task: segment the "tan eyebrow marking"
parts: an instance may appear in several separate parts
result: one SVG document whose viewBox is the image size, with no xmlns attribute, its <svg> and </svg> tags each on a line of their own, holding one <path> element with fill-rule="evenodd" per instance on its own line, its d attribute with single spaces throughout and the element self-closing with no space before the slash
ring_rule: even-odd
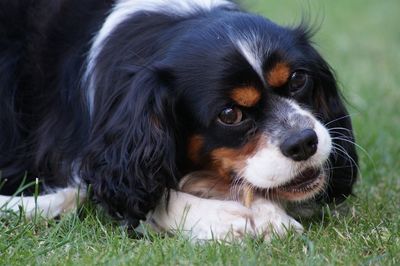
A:
<svg viewBox="0 0 400 266">
<path fill-rule="evenodd" d="M 267 72 L 266 77 L 268 84 L 274 87 L 280 87 L 282 86 L 288 81 L 290 73 L 290 68 L 288 64 L 284 62 L 279 62 L 276 64 Z"/>
<path fill-rule="evenodd" d="M 261 92 L 254 87 L 250 86 L 245 86 L 247 87 L 239 87 L 234 89 L 231 94 L 231 98 L 237 103 L 242 106 L 247 107 L 251 107 L 255 105 L 260 100 L 261 96 Z"/>
</svg>

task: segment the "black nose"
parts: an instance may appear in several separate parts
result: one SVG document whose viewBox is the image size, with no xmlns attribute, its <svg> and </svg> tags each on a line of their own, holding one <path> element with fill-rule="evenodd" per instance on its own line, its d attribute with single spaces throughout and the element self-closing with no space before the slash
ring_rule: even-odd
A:
<svg viewBox="0 0 400 266">
<path fill-rule="evenodd" d="M 296 161 L 302 161 L 306 160 L 316 153 L 317 149 L 318 142 L 318 138 L 314 130 L 310 129 L 306 129 L 302 131 L 292 134 L 287 138 L 283 142 L 280 146 L 281 151 L 285 156 L 290 158 Z"/>
</svg>

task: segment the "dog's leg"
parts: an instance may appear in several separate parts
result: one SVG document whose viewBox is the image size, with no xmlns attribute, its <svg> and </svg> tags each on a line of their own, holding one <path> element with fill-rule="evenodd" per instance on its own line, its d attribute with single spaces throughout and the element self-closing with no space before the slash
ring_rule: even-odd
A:
<svg viewBox="0 0 400 266">
<path fill-rule="evenodd" d="M 280 205 L 276 203 L 262 198 L 258 198 L 253 202 L 251 207 L 253 214 L 255 226 L 255 234 L 264 236 L 264 239 L 269 240 L 273 235 L 284 236 L 290 228 L 299 233 L 303 233 L 303 228 L 301 224 L 297 222 L 294 218 L 290 217 Z"/>
<path fill-rule="evenodd" d="M 148 222 L 155 228 L 163 231 L 174 232 L 178 231 L 195 240 L 209 240 L 213 239 L 230 241 L 243 238 L 247 233 L 254 234 L 252 211 L 238 202 L 225 200 L 206 199 L 197 197 L 186 193 L 181 192 L 171 191 L 169 201 L 167 207 L 165 200 L 161 202 L 153 212 L 148 215 Z"/>
<path fill-rule="evenodd" d="M 53 218 L 63 213 L 76 209 L 77 205 L 81 203 L 86 198 L 86 190 L 73 187 L 68 187 L 66 188 L 60 189 L 50 194 L 40 195 L 36 197 L 32 196 L 27 197 L 21 196 L 0 196 L 0 216 L 4 215 L 4 213 L 8 211 L 19 212 L 21 206 L 24 213 L 27 218 L 32 218 L 36 215 L 48 218 Z"/>
</svg>

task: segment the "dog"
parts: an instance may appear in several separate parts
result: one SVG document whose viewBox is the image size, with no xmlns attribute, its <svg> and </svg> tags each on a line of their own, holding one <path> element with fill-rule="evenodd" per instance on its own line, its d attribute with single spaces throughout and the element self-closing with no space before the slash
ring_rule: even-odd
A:
<svg viewBox="0 0 400 266">
<path fill-rule="evenodd" d="M 22 204 L 27 217 L 39 212 L 50 219 L 74 208 L 85 199 L 93 200 L 107 210 L 110 215 L 135 227 L 144 220 L 157 229 L 169 232 L 180 230 L 194 239 L 224 239 L 230 234 L 237 240 L 248 234 L 268 239 L 275 233 L 285 235 L 289 227 L 301 233 L 302 227 L 287 211 L 291 203 L 300 214 L 306 205 L 321 206 L 330 203 L 340 203 L 350 195 L 357 176 L 357 158 L 351 121 L 340 94 L 332 69 L 311 44 L 312 31 L 303 23 L 295 27 L 282 27 L 261 16 L 245 12 L 235 3 L 225 0 L 53 0 L 3 0 L 0 4 L 0 153 L 1 185 L 0 207 L 17 211 Z M 22 181 L 36 185 L 21 187 Z M 41 191 L 39 196 L 33 196 L 34 189 Z M 23 191 L 24 197 L 14 196 Z"/>
</svg>

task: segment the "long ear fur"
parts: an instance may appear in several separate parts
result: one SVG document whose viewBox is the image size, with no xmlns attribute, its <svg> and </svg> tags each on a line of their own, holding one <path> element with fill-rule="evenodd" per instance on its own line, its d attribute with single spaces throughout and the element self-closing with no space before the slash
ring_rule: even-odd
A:
<svg viewBox="0 0 400 266">
<path fill-rule="evenodd" d="M 127 220 L 135 227 L 141 219 L 145 219 L 146 214 L 155 207 L 161 197 L 165 193 L 166 187 L 175 187 L 176 165 L 175 133 L 174 105 L 173 98 L 154 71 L 143 68 L 127 81 L 110 92 L 98 91 L 96 109 L 94 114 L 92 131 L 87 152 L 82 161 L 83 176 L 92 187 L 95 199 L 102 203 L 113 216 Z"/>
<path fill-rule="evenodd" d="M 329 183 L 326 195 L 324 195 L 324 202 L 334 202 L 339 203 L 352 193 L 352 188 L 357 178 L 358 166 L 358 157 L 356 152 L 354 143 L 355 141 L 350 117 L 343 103 L 341 95 L 337 87 L 336 81 L 333 72 L 327 63 L 321 59 L 321 63 L 319 63 L 319 80 L 317 80 L 316 89 L 313 97 L 314 101 L 314 107 L 328 129 L 333 140 L 334 146 L 334 151 L 330 157 L 331 166 Z"/>
</svg>

